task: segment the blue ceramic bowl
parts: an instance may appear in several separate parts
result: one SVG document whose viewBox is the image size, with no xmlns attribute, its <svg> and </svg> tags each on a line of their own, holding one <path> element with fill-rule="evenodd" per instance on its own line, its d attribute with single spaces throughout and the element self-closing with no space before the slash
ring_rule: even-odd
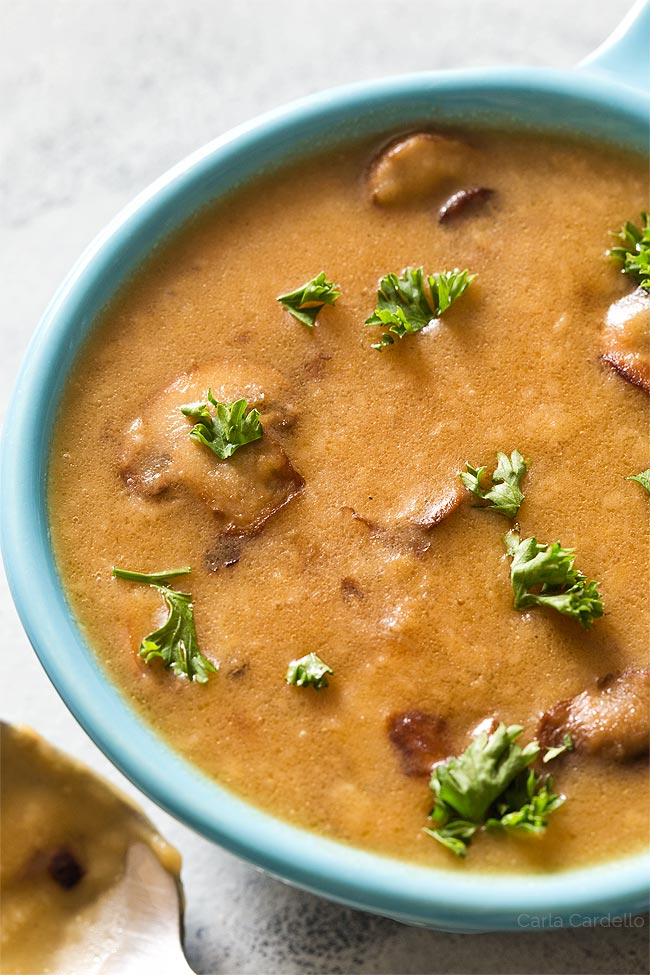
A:
<svg viewBox="0 0 650 975">
<path fill-rule="evenodd" d="M 650 857 L 639 856 L 553 876 L 478 876 L 465 870 L 434 870 L 373 855 L 318 837 L 274 818 L 240 800 L 194 769 L 156 736 L 102 672 L 82 636 L 67 603 L 50 546 L 46 505 L 46 482 L 52 423 L 63 386 L 82 342 L 101 309 L 153 246 L 203 205 L 266 169 L 325 146 L 414 127 L 422 123 L 461 123 L 467 128 L 497 126 L 578 134 L 645 151 L 648 144 L 649 96 L 641 75 L 647 63 L 650 7 L 640 4 L 615 36 L 576 72 L 526 69 L 429 73 L 389 79 L 328 91 L 266 115 L 201 149 L 156 182 L 120 214 L 86 251 L 59 289 L 34 336 L 14 390 L 2 446 L 2 546 L 11 589 L 27 634 L 50 678 L 74 715 L 112 762 L 155 802 L 202 834 L 281 878 L 334 900 L 429 927 L 467 931 L 516 928 L 565 923 L 647 909 Z"/>
</svg>

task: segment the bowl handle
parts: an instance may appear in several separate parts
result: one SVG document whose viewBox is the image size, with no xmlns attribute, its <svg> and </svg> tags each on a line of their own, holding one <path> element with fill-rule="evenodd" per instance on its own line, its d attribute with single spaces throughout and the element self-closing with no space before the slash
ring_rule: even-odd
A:
<svg viewBox="0 0 650 975">
<path fill-rule="evenodd" d="M 647 92 L 650 90 L 650 0 L 637 0 L 633 7 L 612 34 L 592 53 L 579 63 L 578 69 L 585 69 L 591 73 L 612 78 L 631 87 Z"/>
</svg>

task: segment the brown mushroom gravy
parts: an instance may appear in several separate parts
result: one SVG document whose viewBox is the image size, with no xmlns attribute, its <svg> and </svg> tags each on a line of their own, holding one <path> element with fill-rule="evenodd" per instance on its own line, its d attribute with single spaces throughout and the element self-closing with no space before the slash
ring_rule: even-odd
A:
<svg viewBox="0 0 650 975">
<path fill-rule="evenodd" d="M 645 846 L 648 830 L 649 508 L 645 492 L 624 478 L 648 467 L 645 298 L 630 298 L 635 286 L 608 257 L 609 233 L 647 206 L 647 159 L 601 147 L 531 134 L 417 133 L 308 159 L 264 176 L 196 216 L 148 259 L 101 316 L 68 379 L 55 429 L 49 478 L 51 534 L 70 605 L 102 664 L 126 697 L 173 747 L 220 783 L 271 813 L 335 839 L 376 852 L 452 869 L 553 871 L 629 854 Z M 476 727 L 494 728 L 497 721 L 523 725 L 522 743 L 537 735 L 553 747 L 572 732 L 576 747 L 548 766 L 565 801 L 540 837 L 484 834 L 461 863 L 423 832 L 432 802 L 426 779 L 434 763 L 465 750 Z M 576 548 L 578 568 L 599 584 L 606 612 L 589 630 L 549 608 L 516 611 L 503 537 L 511 522 L 481 506 L 458 480 L 466 462 L 493 465 L 496 452 L 516 449 L 530 462 L 518 518 L 523 536 Z M 160 594 L 110 577 L 112 565 L 151 573 L 182 564 L 193 568 L 177 587 L 192 593 L 199 648 L 221 670 L 200 686 L 138 656 L 140 640 L 162 622 Z M 432 273 L 462 267 L 479 276 L 442 318 L 378 353 L 371 348 L 378 332 L 363 325 L 375 308 L 378 279 L 411 265 Z M 224 460 L 193 439 L 179 406 L 206 398 L 208 389 L 227 403 L 243 397 L 259 411 L 264 435 Z M 275 300 L 324 270 L 342 294 L 308 329 Z M 287 663 L 314 652 L 333 669 L 327 689 L 286 685 Z"/>
</svg>

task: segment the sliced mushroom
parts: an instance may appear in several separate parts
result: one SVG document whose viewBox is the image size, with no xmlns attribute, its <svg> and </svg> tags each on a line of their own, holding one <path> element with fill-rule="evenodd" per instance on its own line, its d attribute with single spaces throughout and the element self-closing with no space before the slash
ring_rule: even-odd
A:
<svg viewBox="0 0 650 975">
<path fill-rule="evenodd" d="M 445 225 L 453 222 L 460 218 L 478 212 L 494 195 L 495 190 L 485 187 L 474 187 L 467 189 L 462 189 L 453 194 L 440 208 L 438 222 Z"/>
<path fill-rule="evenodd" d="M 650 393 L 650 294 L 641 287 L 612 304 L 608 310 L 602 338 L 602 360 L 631 383 Z"/>
<path fill-rule="evenodd" d="M 120 466 L 120 473 L 127 487 L 135 493 L 143 497 L 154 497 L 167 489 L 172 479 L 169 470 L 172 463 L 172 456 L 163 449 L 157 452 L 152 449 L 148 450 L 143 442 L 142 447 L 135 457 L 128 449 Z M 138 441 L 141 435 L 142 419 L 138 418 L 134 422 L 129 430 L 128 435 L 133 441 Z"/>
<path fill-rule="evenodd" d="M 273 370 L 255 370 L 256 381 L 249 379 L 253 370 L 224 363 L 183 375 L 150 401 L 128 430 L 119 467 L 122 479 L 133 494 L 144 499 L 181 492 L 190 493 L 213 510 L 220 532 L 220 539 L 213 554 L 214 561 L 229 565 L 236 560 L 236 538 L 256 534 L 268 519 L 301 492 L 305 484 L 278 440 L 294 413 L 289 406 L 279 408 L 278 403 L 290 404 L 290 390 L 280 375 Z M 212 388 L 215 398 L 229 403 L 241 397 L 260 411 L 264 437 L 241 448 L 226 461 L 221 461 L 211 450 L 188 437 L 193 423 L 181 413 L 181 405 L 206 400 L 208 388 Z"/>
<path fill-rule="evenodd" d="M 380 542 L 388 548 L 400 551 L 407 551 L 419 556 L 427 552 L 431 545 L 430 531 L 459 507 L 465 495 L 462 491 L 454 487 L 447 496 L 435 503 L 427 503 L 423 511 L 418 516 L 404 516 L 387 525 L 381 524 L 360 514 L 351 506 L 344 506 L 341 510 L 366 527 L 371 538 Z"/>
<path fill-rule="evenodd" d="M 368 185 L 372 201 L 381 206 L 397 206 L 424 199 L 438 190 L 444 190 L 451 181 L 457 181 L 466 170 L 473 151 L 468 144 L 452 137 L 428 132 L 420 132 L 397 138 L 383 148 L 371 164 L 368 175 Z"/>
<path fill-rule="evenodd" d="M 575 750 L 589 756 L 600 756 L 618 761 L 638 758 L 648 754 L 650 747 L 650 669 L 630 669 L 620 673 L 607 675 L 596 682 L 595 686 L 570 699 L 563 700 L 541 715 L 537 737 L 543 747 L 554 747 L 562 745 L 566 734 L 570 735 Z"/>
<path fill-rule="evenodd" d="M 434 764 L 446 758 L 451 752 L 447 725 L 447 721 L 438 715 L 420 710 L 410 710 L 392 715 L 388 720 L 387 725 L 388 736 L 393 746 L 397 749 L 402 770 L 406 776 L 426 776 L 430 774 Z"/>
</svg>

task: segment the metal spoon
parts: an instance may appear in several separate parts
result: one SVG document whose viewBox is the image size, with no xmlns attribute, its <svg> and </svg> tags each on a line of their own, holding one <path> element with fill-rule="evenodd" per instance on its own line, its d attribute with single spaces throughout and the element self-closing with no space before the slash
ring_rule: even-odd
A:
<svg viewBox="0 0 650 975">
<path fill-rule="evenodd" d="M 128 849 L 125 873 L 118 883 L 98 900 L 84 928 L 84 941 L 64 948 L 56 956 L 56 975 L 152 975 L 186 975 L 193 972 L 185 959 L 180 942 L 182 923 L 182 891 L 173 876 L 165 870 L 148 845 L 137 842 Z"/>
<path fill-rule="evenodd" d="M 3 955 L 0 972 L 46 971 L 54 975 L 184 975 L 191 972 L 181 948 L 183 894 L 179 877 L 180 857 L 133 802 L 91 770 L 49 744 L 34 731 L 0 722 L 0 796 L 3 828 L 0 839 L 3 868 Z"/>
</svg>

